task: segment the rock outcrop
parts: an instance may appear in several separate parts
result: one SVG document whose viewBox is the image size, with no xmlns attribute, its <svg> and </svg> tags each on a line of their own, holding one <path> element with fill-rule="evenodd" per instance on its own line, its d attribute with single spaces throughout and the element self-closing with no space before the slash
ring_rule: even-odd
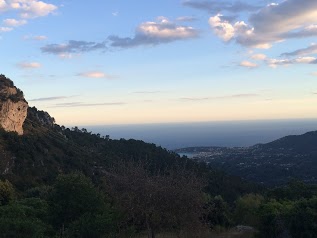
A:
<svg viewBox="0 0 317 238">
<path fill-rule="evenodd" d="M 23 133 L 23 124 L 27 116 L 28 104 L 24 98 L 22 91 L 15 87 L 12 81 L 4 76 L 5 75 L 0 75 L 0 126 L 6 131 L 11 131 L 16 132 L 20 135 L 24 134 Z"/>
</svg>

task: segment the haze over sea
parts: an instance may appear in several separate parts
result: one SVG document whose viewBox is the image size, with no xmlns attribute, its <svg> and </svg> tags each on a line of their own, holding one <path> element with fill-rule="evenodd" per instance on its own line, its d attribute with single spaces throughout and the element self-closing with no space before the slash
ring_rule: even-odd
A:
<svg viewBox="0 0 317 238">
<path fill-rule="evenodd" d="M 198 146 L 216 146 L 239 147 L 249 146 L 260 143 L 266 143 L 288 135 L 298 135 L 310 131 L 317 130 L 317 119 L 293 119 L 291 120 L 235 121 L 217 122 L 183 123 L 149 124 L 127 125 L 82 126 L 95 133 L 99 133 L 104 136 L 109 134 L 111 139 L 130 138 L 142 140 L 146 142 L 154 143 L 170 150 L 180 148 Z"/>
</svg>

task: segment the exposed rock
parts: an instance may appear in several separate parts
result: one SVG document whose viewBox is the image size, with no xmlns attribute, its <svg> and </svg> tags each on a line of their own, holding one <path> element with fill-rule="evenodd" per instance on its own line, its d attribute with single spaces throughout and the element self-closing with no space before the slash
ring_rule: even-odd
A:
<svg viewBox="0 0 317 238">
<path fill-rule="evenodd" d="M 23 92 L 14 86 L 13 82 L 9 79 L 4 76 L 5 75 L 0 75 L 0 126 L 6 131 L 11 131 L 16 132 L 20 135 L 24 134 L 23 133 L 23 124 L 26 118 L 27 114 L 28 104 L 23 96 Z"/>
</svg>

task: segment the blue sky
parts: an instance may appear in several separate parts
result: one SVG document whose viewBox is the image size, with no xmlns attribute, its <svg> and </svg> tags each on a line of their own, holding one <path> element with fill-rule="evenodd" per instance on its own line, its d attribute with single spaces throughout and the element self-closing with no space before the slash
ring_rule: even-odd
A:
<svg viewBox="0 0 317 238">
<path fill-rule="evenodd" d="M 128 124 L 149 123 L 274 119 L 303 118 L 317 118 L 317 41 L 317 1 L 305 0 L 265 1 L 167 0 L 156 1 L 142 0 L 133 1 L 107 0 L 74 1 L 0 0 L 0 42 L 1 72 L 14 81 L 16 85 L 22 89 L 30 105 L 47 111 L 54 116 L 59 124 L 72 125 Z"/>
</svg>

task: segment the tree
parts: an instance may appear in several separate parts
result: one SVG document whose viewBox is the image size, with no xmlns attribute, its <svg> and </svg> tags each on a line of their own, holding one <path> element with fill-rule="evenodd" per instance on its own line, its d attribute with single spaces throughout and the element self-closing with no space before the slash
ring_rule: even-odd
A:
<svg viewBox="0 0 317 238">
<path fill-rule="evenodd" d="M 256 227 L 259 225 L 259 219 L 258 210 L 264 201 L 264 197 L 258 194 L 247 194 L 242 197 L 238 199 L 236 203 L 236 207 L 234 213 L 234 217 L 237 224 L 244 225 L 248 225 Z"/>
<path fill-rule="evenodd" d="M 0 231 L 1 237 L 12 238 L 28 238 L 53 237 L 54 233 L 53 229 L 48 223 L 48 204 L 44 201 L 40 199 L 26 199 L 3 206 L 0 207 Z"/>
<path fill-rule="evenodd" d="M 204 183 L 194 175 L 180 168 L 161 171 L 151 170 L 142 164 L 122 161 L 119 166 L 106 174 L 105 180 L 110 194 L 119 207 L 122 213 L 125 214 L 127 224 L 132 224 L 139 229 L 146 229 L 148 233 L 148 238 L 154 238 L 156 233 L 161 230 L 176 230 L 187 229 L 194 230 L 200 228 L 203 205 L 205 201 L 203 191 Z"/>
<path fill-rule="evenodd" d="M 80 173 L 73 173 L 68 175 L 60 175 L 57 180 L 53 188 L 53 191 L 50 199 L 51 203 L 51 212 L 53 216 L 53 222 L 56 228 L 60 229 L 60 237 L 64 237 L 66 233 L 71 234 L 76 233 L 78 237 L 88 237 L 81 233 L 81 231 L 85 232 L 88 230 L 88 226 L 92 227 L 97 221 L 99 225 L 105 227 L 98 230 L 101 231 L 94 236 L 89 236 L 92 237 L 101 237 L 103 232 L 110 232 L 112 228 L 113 216 L 111 210 L 101 194 L 94 186 L 90 179 L 89 179 Z M 83 223 L 88 217 L 89 219 L 90 223 Z M 102 215 L 102 220 L 96 219 Z"/>
<path fill-rule="evenodd" d="M 210 228 L 213 229 L 217 226 L 225 227 L 229 227 L 232 224 L 230 216 L 229 208 L 227 204 L 223 199 L 221 196 L 215 196 L 214 198 L 210 198 L 208 202 L 204 205 L 204 214 L 203 218 Z"/>
<path fill-rule="evenodd" d="M 13 200 L 15 195 L 15 191 L 13 185 L 7 180 L 3 181 L 0 181 L 0 205 L 7 205 L 9 202 Z"/>
</svg>

